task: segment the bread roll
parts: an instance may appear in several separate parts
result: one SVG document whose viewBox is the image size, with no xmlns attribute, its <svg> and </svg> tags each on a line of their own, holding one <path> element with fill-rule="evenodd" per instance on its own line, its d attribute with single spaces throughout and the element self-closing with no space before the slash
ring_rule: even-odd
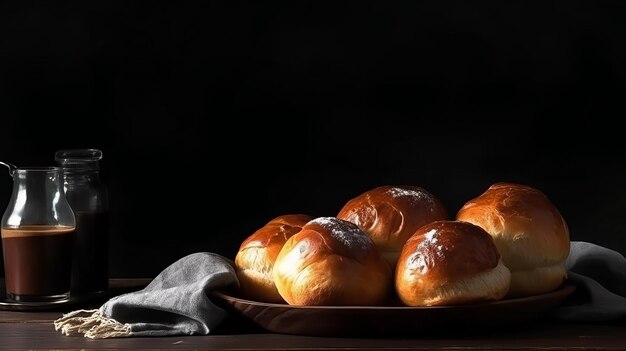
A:
<svg viewBox="0 0 626 351">
<path fill-rule="evenodd" d="M 408 306 L 427 306 L 465 304 L 480 301 L 501 299 L 507 293 L 510 282 L 510 272 L 503 263 L 491 236 L 481 228 L 469 223 L 453 221 L 438 221 L 426 225 L 417 230 L 408 240 L 403 248 L 396 267 L 395 284 L 398 297 Z"/>
<path fill-rule="evenodd" d="M 478 197 L 467 202 L 457 214 L 457 219 L 478 225 L 492 235 L 505 264 L 511 270 L 512 280 L 509 296 L 516 297 L 533 295 L 552 291 L 561 285 L 566 276 L 565 261 L 569 253 L 569 231 L 565 221 L 557 209 L 541 191 L 528 186 L 510 183 L 496 183 Z"/>
<path fill-rule="evenodd" d="M 405 242 L 419 227 L 434 221 L 448 219 L 447 211 L 439 200 L 433 195 L 421 187 L 413 186 L 381 186 L 368 191 L 347 202 L 336 217 L 356 224 L 372 238 L 379 250 L 390 264 L 395 267 L 398 256 Z"/>
<path fill-rule="evenodd" d="M 307 223 L 300 232 L 294 235 L 286 242 L 276 260 L 273 273 L 275 283 L 280 294 L 290 305 L 375 305 L 383 302 L 391 286 L 391 269 L 376 249 L 372 240 L 354 224 L 331 217 L 322 217 Z"/>
<path fill-rule="evenodd" d="M 273 280 L 272 273 L 275 260 L 285 242 L 294 234 L 300 231 L 303 226 L 313 218 L 307 215 L 297 214 L 276 217 L 246 239 L 241 245 L 235 259 L 236 270 L 240 283 L 240 290 L 243 296 L 256 301 L 275 302 L 284 302 L 277 290 Z"/>
</svg>

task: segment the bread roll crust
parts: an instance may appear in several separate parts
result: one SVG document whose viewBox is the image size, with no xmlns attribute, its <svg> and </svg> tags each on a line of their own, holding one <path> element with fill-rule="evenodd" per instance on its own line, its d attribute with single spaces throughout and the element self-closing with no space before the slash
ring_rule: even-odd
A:
<svg viewBox="0 0 626 351">
<path fill-rule="evenodd" d="M 391 270 L 377 250 L 373 241 L 354 224 L 331 217 L 322 217 L 307 223 L 300 232 L 291 237 L 284 245 L 275 263 L 273 274 L 277 289 L 286 302 L 292 305 L 374 305 L 382 303 L 387 296 L 391 283 Z"/>
<path fill-rule="evenodd" d="M 457 214 L 457 220 L 469 222 L 482 227 L 492 236 L 506 266 L 512 271 L 512 281 L 509 296 L 514 297 L 533 295 L 552 291 L 561 285 L 566 276 L 565 261 L 569 253 L 570 240 L 568 226 L 558 210 L 542 192 L 529 186 L 512 183 L 496 183 L 479 196 L 467 202 Z"/>
<path fill-rule="evenodd" d="M 448 219 L 448 213 L 439 199 L 421 187 L 404 185 L 400 186 L 391 186 L 387 185 L 372 189 L 348 201 L 340 211 L 337 217 L 355 224 L 369 235 L 375 242 L 379 250 L 394 267 L 398 256 L 408 238 L 420 227 L 431 222 Z"/>
<path fill-rule="evenodd" d="M 235 267 L 240 283 L 240 291 L 243 296 L 256 301 L 273 302 L 284 302 L 277 290 L 273 280 L 272 271 L 276 259 L 285 242 L 293 235 L 300 231 L 303 226 L 313 218 L 307 215 L 299 214 L 285 215 L 274 218 L 243 241 L 235 258 Z"/>
<path fill-rule="evenodd" d="M 406 304 L 412 306 L 426 306 L 460 304 L 488 300 L 496 300 L 502 298 L 508 290 L 510 282 L 510 273 L 500 260 L 500 256 L 491 236 L 481 228 L 470 223 L 453 221 L 437 221 L 421 227 L 407 241 L 400 255 L 396 269 L 395 285 L 399 297 Z"/>
</svg>

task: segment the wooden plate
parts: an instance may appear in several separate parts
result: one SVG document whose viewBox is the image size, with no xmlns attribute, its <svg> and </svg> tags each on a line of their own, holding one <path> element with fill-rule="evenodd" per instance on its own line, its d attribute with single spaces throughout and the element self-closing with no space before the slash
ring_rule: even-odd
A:
<svg viewBox="0 0 626 351">
<path fill-rule="evenodd" d="M 369 306 L 293 306 L 285 304 L 266 303 L 247 300 L 222 292 L 213 293 L 214 300 L 217 304 L 235 312 L 266 330 L 279 333 L 320 336 L 413 336 L 429 334 L 457 332 L 470 332 L 491 331 L 525 323 L 546 315 L 564 302 L 575 290 L 575 286 L 567 284 L 552 292 L 528 297 L 502 300 L 493 302 L 458 306 L 413 307 Z"/>
</svg>

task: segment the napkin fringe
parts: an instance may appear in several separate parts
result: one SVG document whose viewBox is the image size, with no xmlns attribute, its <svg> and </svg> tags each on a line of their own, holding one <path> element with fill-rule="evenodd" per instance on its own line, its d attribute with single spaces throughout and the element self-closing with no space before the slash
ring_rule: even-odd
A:
<svg viewBox="0 0 626 351">
<path fill-rule="evenodd" d="M 83 334 L 86 338 L 97 339 L 123 337 L 131 336 L 131 328 L 129 324 L 123 324 L 111 318 L 106 317 L 99 308 L 90 310 L 78 310 L 65 314 L 60 318 L 54 321 L 55 330 L 61 330 L 61 333 L 68 336 L 75 336 Z"/>
</svg>

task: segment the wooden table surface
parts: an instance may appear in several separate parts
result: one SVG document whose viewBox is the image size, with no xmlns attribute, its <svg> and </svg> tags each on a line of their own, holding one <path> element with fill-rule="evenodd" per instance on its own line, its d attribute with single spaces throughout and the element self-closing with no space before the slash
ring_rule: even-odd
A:
<svg viewBox="0 0 626 351">
<path fill-rule="evenodd" d="M 626 350 L 626 325 L 612 324 L 599 325 L 587 324 L 567 324 L 544 321 L 512 330 L 489 334 L 459 336 L 455 331 L 435 337 L 397 338 L 339 338 L 298 336 L 267 333 L 234 317 L 227 321 L 215 334 L 207 336 L 162 337 L 142 338 L 126 338 L 99 340 L 92 340 L 80 337 L 67 337 L 54 330 L 52 321 L 66 311 L 42 311 L 32 312 L 0 311 L 0 349 L 20 350 L 43 349 L 129 349 L 136 350 L 143 349 L 158 350 L 181 349 L 211 350 L 420 350 L 444 349 L 449 350 L 475 350 L 479 349 L 500 350 Z M 114 280 L 111 283 L 113 294 L 134 290 L 145 284 L 145 280 Z"/>
</svg>

